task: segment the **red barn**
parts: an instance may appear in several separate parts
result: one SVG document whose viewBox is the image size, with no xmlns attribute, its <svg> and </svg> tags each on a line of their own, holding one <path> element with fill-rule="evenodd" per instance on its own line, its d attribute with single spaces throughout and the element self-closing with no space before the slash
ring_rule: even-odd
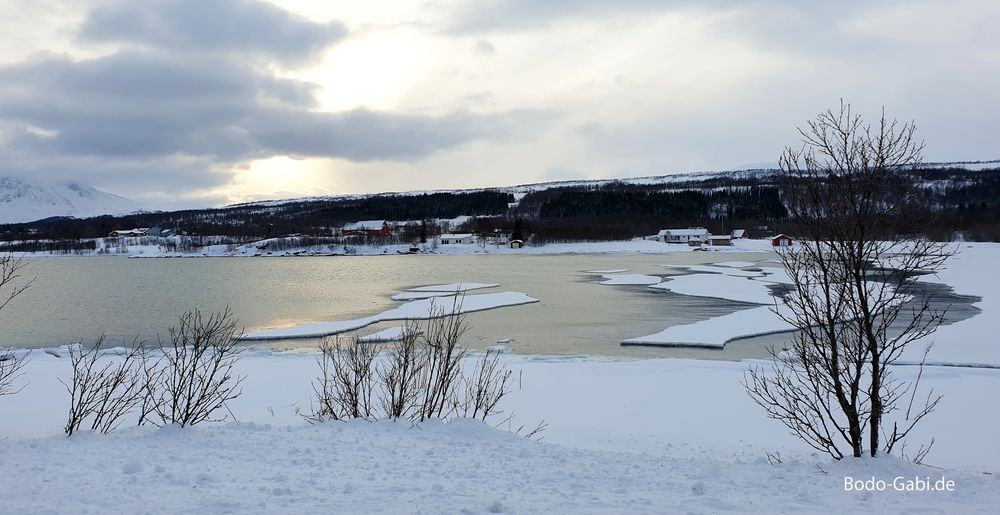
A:
<svg viewBox="0 0 1000 515">
<path fill-rule="evenodd" d="M 368 221 L 361 221 L 345 225 L 342 230 L 342 236 L 389 236 L 392 232 L 392 227 L 386 220 L 370 220 Z"/>
<path fill-rule="evenodd" d="M 793 245 L 793 240 L 791 237 L 784 234 L 779 234 L 771 238 L 772 246 L 777 247 L 787 247 Z"/>
</svg>

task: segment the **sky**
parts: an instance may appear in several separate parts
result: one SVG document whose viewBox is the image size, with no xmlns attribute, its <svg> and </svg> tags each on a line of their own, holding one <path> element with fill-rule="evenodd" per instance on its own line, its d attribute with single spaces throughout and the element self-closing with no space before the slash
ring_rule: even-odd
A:
<svg viewBox="0 0 1000 515">
<path fill-rule="evenodd" d="M 238 202 L 317 195 L 500 186 L 555 180 L 628 177 L 727 169 L 774 162 L 784 147 L 800 144 L 796 128 L 844 99 L 871 119 L 881 113 L 917 124 L 927 161 L 987 160 L 1000 158 L 1000 94 L 1000 2 L 989 0 L 803 2 L 796 0 L 490 0 L 470 1 L 416 0 L 318 1 L 296 0 L 0 0 L 0 176 L 21 176 L 48 183 L 78 181 L 133 199 L 148 210 L 219 206 Z"/>
</svg>

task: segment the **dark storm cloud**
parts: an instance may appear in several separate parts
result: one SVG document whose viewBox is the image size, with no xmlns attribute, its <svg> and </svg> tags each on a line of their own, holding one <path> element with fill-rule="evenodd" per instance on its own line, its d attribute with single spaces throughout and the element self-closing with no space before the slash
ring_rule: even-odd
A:
<svg viewBox="0 0 1000 515">
<path fill-rule="evenodd" d="M 304 157 L 331 154 L 355 161 L 416 159 L 430 154 L 441 148 L 448 148 L 479 137 L 504 134 L 512 127 L 503 118 L 478 116 L 466 113 L 457 113 L 436 117 L 418 115 L 392 114 L 357 109 L 351 111 L 335 113 L 296 113 L 285 110 L 260 110 L 247 124 L 248 130 L 262 147 L 278 152 Z"/>
<path fill-rule="evenodd" d="M 199 155 L 222 161 L 236 161 L 282 154 L 310 157 L 341 157 L 357 161 L 415 159 L 487 134 L 498 125 L 488 118 L 466 114 L 454 114 L 440 117 L 359 110 L 333 113 L 315 111 L 311 84 L 268 76 L 227 60 L 182 60 L 159 54 L 121 52 L 107 57 L 77 62 L 57 57 L 0 68 L 0 119 L 21 125 L 13 130 L 9 144 L 43 154 L 76 154 L 108 157 L 151 158 L 173 155 Z"/>
<path fill-rule="evenodd" d="M 137 2 L 133 0 L 114 0 L 90 11 L 80 30 L 79 37 L 85 41 L 146 46 L 187 53 L 228 52 L 266 56 L 285 64 L 296 64 L 310 59 L 332 43 L 347 35 L 347 28 L 340 22 L 317 23 L 293 15 L 269 3 L 249 0 L 157 0 Z"/>
<path fill-rule="evenodd" d="M 439 116 L 360 110 L 333 113 L 317 111 L 318 85 L 274 76 L 272 68 L 298 65 L 341 40 L 347 32 L 339 22 L 318 23 L 298 18 L 266 2 L 248 0 L 174 1 L 135 2 L 115 0 L 91 11 L 80 29 L 78 41 L 112 43 L 119 49 L 110 55 L 80 60 L 58 55 L 36 55 L 26 61 L 0 67 L 0 175 L 25 175 L 48 180 L 79 180 L 128 195 L 137 193 L 129 189 L 146 179 L 143 194 L 222 185 L 232 176 L 219 172 L 255 159 L 284 155 L 300 157 L 338 157 L 356 161 L 417 159 L 501 130 L 504 119 L 461 113 Z"/>
</svg>

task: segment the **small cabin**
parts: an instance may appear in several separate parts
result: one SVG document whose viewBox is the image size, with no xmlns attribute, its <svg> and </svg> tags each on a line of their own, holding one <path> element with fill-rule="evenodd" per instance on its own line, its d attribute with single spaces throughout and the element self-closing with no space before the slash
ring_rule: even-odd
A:
<svg viewBox="0 0 1000 515">
<path fill-rule="evenodd" d="M 709 235 L 707 238 L 707 242 L 709 246 L 732 246 L 732 237 L 729 235 Z"/>
<path fill-rule="evenodd" d="M 524 244 L 523 240 L 517 239 L 512 239 L 514 240 L 510 240 L 510 248 L 515 249 L 519 249 L 523 248 Z"/>
<path fill-rule="evenodd" d="M 789 247 L 793 245 L 793 240 L 790 236 L 783 234 L 779 234 L 772 237 L 771 242 L 773 247 Z"/>
<path fill-rule="evenodd" d="M 745 239 L 749 237 L 747 230 L 743 229 L 735 229 L 731 231 L 731 238 L 735 240 L 736 239 Z"/>
</svg>

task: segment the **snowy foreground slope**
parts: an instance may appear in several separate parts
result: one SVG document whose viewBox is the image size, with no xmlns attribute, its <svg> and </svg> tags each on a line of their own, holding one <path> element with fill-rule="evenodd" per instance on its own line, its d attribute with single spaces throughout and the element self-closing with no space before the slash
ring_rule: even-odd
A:
<svg viewBox="0 0 1000 515">
<path fill-rule="evenodd" d="M 503 407 L 514 420 L 498 427 L 470 421 L 434 422 L 411 428 L 408 424 L 355 422 L 308 426 L 294 412 L 309 407 L 310 379 L 316 375 L 315 352 L 300 351 L 277 353 L 252 348 L 238 365 L 246 376 L 245 395 L 231 405 L 240 422 L 181 429 L 127 428 L 109 436 L 82 434 L 69 438 L 59 435 L 67 397 L 57 379 L 68 375 L 68 361 L 41 353 L 32 356 L 20 394 L 0 398 L 0 489 L 5 494 L 0 512 L 19 513 L 345 513 L 575 513 L 862 512 L 993 513 L 1000 500 L 1000 446 L 994 445 L 998 414 L 982 402 L 1000 388 L 1000 373 L 993 369 L 932 367 L 924 372 L 926 381 L 946 397 L 939 412 L 928 419 L 916 441 L 935 436 L 938 442 L 927 463 L 941 468 L 920 467 L 895 459 L 832 461 L 809 451 L 753 406 L 738 383 L 748 363 L 671 360 L 616 361 L 507 356 L 504 362 L 519 374 L 519 385 Z M 955 480 L 954 492 L 895 492 L 890 486 L 895 477 Z M 844 492 L 844 476 L 867 480 L 873 476 L 890 484 L 886 492 Z M 540 442 L 512 435 L 507 429 L 534 425 L 543 418 L 550 424 Z M 785 462 L 772 467 L 764 458 L 764 451 L 779 452 Z M 911 366 L 899 370 L 904 377 L 916 372 Z"/>
</svg>

